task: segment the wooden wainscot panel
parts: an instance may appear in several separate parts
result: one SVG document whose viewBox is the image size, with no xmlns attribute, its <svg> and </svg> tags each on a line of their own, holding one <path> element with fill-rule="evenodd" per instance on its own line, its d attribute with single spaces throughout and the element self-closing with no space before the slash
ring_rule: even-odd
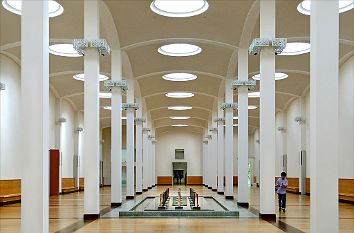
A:
<svg viewBox="0 0 354 233">
<path fill-rule="evenodd" d="M 21 199 L 21 179 L 16 179 L 12 180 L 0 180 L 0 205 L 3 205 L 8 203 L 19 202 Z"/>
<path fill-rule="evenodd" d="M 354 203 L 354 179 L 339 179 L 338 183 L 339 193 L 339 199 L 344 201 L 348 201 L 349 202 Z"/>
<path fill-rule="evenodd" d="M 202 185 L 203 183 L 203 177 L 201 176 L 187 176 L 187 185 Z"/>
<path fill-rule="evenodd" d="M 157 179 L 157 184 L 160 185 L 172 185 L 172 176 L 158 176 Z"/>
<path fill-rule="evenodd" d="M 75 179 L 73 178 L 62 178 L 62 193 L 68 193 L 78 191 L 78 187 L 75 186 Z"/>
</svg>

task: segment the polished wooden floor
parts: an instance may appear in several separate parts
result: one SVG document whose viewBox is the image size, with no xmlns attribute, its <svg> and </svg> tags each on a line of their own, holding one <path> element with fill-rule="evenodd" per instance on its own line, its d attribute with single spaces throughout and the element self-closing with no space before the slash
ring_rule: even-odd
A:
<svg viewBox="0 0 354 233">
<path fill-rule="evenodd" d="M 310 213 L 310 197 L 293 194 L 288 194 L 287 203 L 287 209 L 286 213 L 279 213 L 277 223 L 271 223 L 255 218 L 239 218 L 235 219 L 229 218 L 145 218 L 126 219 L 110 218 L 104 218 L 91 222 L 86 223 L 82 221 L 83 209 L 83 198 L 84 192 L 78 192 L 50 198 L 50 232 L 66 233 L 69 232 L 103 232 L 128 233 L 132 232 L 141 233 L 158 233 L 162 232 L 185 233 L 193 232 L 197 233 L 234 232 L 258 232 L 262 233 L 279 232 L 310 232 L 310 223 L 309 219 Z M 0 207 L 0 231 L 5 233 L 20 232 L 20 204 L 13 204 Z M 354 233 L 354 205 L 340 203 L 339 207 L 340 215 L 339 221 L 341 233 Z M 106 212 L 110 211 L 110 187 L 101 188 L 101 208 L 102 212 Z M 251 188 L 250 196 L 251 202 L 251 206 L 250 211 L 256 212 L 259 208 L 259 188 Z M 216 193 L 201 186 L 192 186 L 199 194 L 210 194 L 217 195 Z M 154 195 L 158 194 L 164 190 L 167 186 L 159 186 L 148 191 L 147 195 Z M 235 198 L 237 193 L 237 188 L 235 188 Z"/>
</svg>

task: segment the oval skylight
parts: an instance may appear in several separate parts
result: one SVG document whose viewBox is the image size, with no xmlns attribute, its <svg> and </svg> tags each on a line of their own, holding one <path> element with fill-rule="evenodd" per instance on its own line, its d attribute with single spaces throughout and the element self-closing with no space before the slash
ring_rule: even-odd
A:
<svg viewBox="0 0 354 233">
<path fill-rule="evenodd" d="M 191 44 L 183 43 L 174 43 L 172 44 L 164 45 L 159 48 L 158 51 L 160 54 L 168 56 L 180 57 L 197 55 L 198 54 L 202 52 L 202 50 L 199 46 Z"/>
<path fill-rule="evenodd" d="M 54 55 L 62 56 L 67 57 L 81 57 L 81 55 L 77 53 L 77 52 L 74 48 L 72 44 L 54 44 L 49 46 L 49 52 Z"/>
<path fill-rule="evenodd" d="M 84 81 L 85 79 L 84 75 L 82 72 L 81 74 L 77 74 L 73 76 L 73 78 L 80 81 Z M 99 81 L 104 81 L 108 79 L 109 79 L 106 75 L 100 74 L 99 77 Z"/>
<path fill-rule="evenodd" d="M 190 125 L 185 124 L 175 124 L 171 126 L 176 127 L 186 127 Z"/>
<path fill-rule="evenodd" d="M 157 14 L 168 17 L 189 17 L 198 15 L 203 13 L 208 10 L 209 5 L 207 1 L 205 0 L 167 0 L 169 1 L 163 0 L 155 0 L 150 4 L 150 9 Z"/>
<path fill-rule="evenodd" d="M 171 106 L 167 108 L 170 110 L 175 110 L 179 111 L 184 110 L 189 110 L 193 108 L 189 106 Z"/>
<path fill-rule="evenodd" d="M 287 43 L 285 48 L 280 55 L 298 55 L 308 53 L 310 52 L 310 44 L 305 42 L 290 42 L 288 43 Z"/>
<path fill-rule="evenodd" d="M 257 106 L 253 105 L 249 105 L 248 108 L 250 110 L 257 109 Z"/>
<path fill-rule="evenodd" d="M 184 116 L 178 117 L 179 116 L 175 117 L 170 117 L 170 119 L 175 120 L 186 120 L 192 118 L 190 117 L 182 117 Z"/>
<path fill-rule="evenodd" d="M 3 0 L 2 3 L 3 7 L 7 10 L 18 15 L 21 15 L 22 13 L 22 0 Z M 55 17 L 60 15 L 63 13 L 64 9 L 59 3 L 53 0 L 49 0 L 48 2 L 49 6 L 49 17 Z"/>
<path fill-rule="evenodd" d="M 275 80 L 280 80 L 285 79 L 289 76 L 287 74 L 278 72 L 276 73 L 275 74 Z M 256 80 L 260 80 L 261 76 L 260 78 L 260 74 L 257 74 L 253 76 L 252 79 Z"/>
<path fill-rule="evenodd" d="M 100 92 L 99 94 L 99 98 L 107 98 L 105 99 L 110 98 L 112 97 L 112 93 L 108 92 Z"/>
<path fill-rule="evenodd" d="M 248 95 L 249 98 L 259 98 L 260 96 L 260 92 L 249 92 Z"/>
<path fill-rule="evenodd" d="M 166 93 L 165 96 L 171 98 L 189 98 L 194 96 L 194 94 L 189 92 L 168 92 L 170 93 Z"/>
<path fill-rule="evenodd" d="M 111 110 L 113 108 L 110 106 L 104 106 L 103 108 L 106 110 Z"/>
<path fill-rule="evenodd" d="M 191 81 L 197 79 L 197 76 L 193 74 L 189 73 L 170 73 L 165 75 L 164 75 L 161 77 L 165 80 L 170 81 L 179 81 L 177 82 L 184 81 Z"/>
<path fill-rule="evenodd" d="M 311 13 L 311 1 L 309 0 L 304 0 L 297 6 L 297 10 L 301 13 L 306 15 L 310 15 Z M 353 9 L 354 5 L 353 0 L 339 0 L 339 13 L 342 13 L 350 10 Z"/>
</svg>

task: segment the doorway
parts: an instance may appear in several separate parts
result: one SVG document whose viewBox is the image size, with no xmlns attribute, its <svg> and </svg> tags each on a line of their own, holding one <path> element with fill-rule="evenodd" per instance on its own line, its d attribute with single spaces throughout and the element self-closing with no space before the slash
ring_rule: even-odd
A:
<svg viewBox="0 0 354 233">
<path fill-rule="evenodd" d="M 172 167 L 173 181 L 173 185 L 186 185 L 187 181 L 187 162 L 172 162 Z"/>
</svg>

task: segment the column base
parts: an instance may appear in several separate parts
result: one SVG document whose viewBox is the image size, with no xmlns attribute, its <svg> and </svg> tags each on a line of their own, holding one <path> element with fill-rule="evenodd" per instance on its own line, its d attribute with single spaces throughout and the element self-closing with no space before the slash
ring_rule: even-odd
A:
<svg viewBox="0 0 354 233">
<path fill-rule="evenodd" d="M 156 187 L 156 184 L 152 186 L 152 187 Z"/>
<path fill-rule="evenodd" d="M 122 204 L 123 203 L 111 203 L 111 207 L 120 207 Z"/>
<path fill-rule="evenodd" d="M 207 185 L 205 184 L 202 185 L 205 187 L 207 187 Z"/>
<path fill-rule="evenodd" d="M 218 189 L 213 189 L 211 190 L 216 192 L 217 190 Z"/>
<path fill-rule="evenodd" d="M 224 195 L 224 192 L 217 192 L 217 194 Z"/>
<path fill-rule="evenodd" d="M 126 196 L 126 199 L 129 200 L 134 199 L 134 196 Z"/>
<path fill-rule="evenodd" d="M 266 221 L 271 222 L 275 222 L 276 220 L 276 214 L 263 214 L 259 213 L 259 218 L 260 218 Z"/>
<path fill-rule="evenodd" d="M 152 189 L 152 187 L 148 187 L 148 189 Z"/>
<path fill-rule="evenodd" d="M 225 196 L 225 198 L 229 200 L 233 200 L 234 198 L 234 196 Z"/>
<path fill-rule="evenodd" d="M 83 220 L 86 221 L 91 221 L 96 220 L 100 218 L 100 214 L 84 214 L 83 216 Z"/>
<path fill-rule="evenodd" d="M 144 192 L 148 191 L 148 189 L 143 189 L 143 193 Z"/>
<path fill-rule="evenodd" d="M 212 187 L 208 187 L 208 189 L 212 189 Z"/>
<path fill-rule="evenodd" d="M 249 203 L 241 202 L 237 202 L 237 205 L 244 208 L 249 208 Z"/>
<path fill-rule="evenodd" d="M 141 192 L 136 192 L 136 195 L 141 195 L 143 193 Z"/>
</svg>

